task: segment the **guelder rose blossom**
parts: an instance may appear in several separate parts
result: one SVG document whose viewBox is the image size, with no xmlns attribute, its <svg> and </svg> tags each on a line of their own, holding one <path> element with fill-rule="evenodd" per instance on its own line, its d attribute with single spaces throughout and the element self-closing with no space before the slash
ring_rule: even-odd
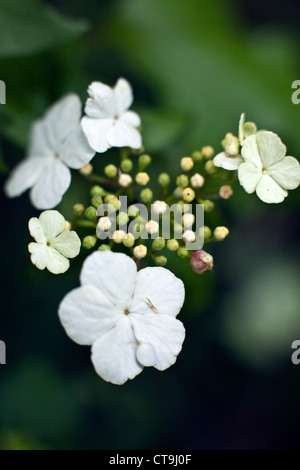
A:
<svg viewBox="0 0 300 470">
<path fill-rule="evenodd" d="M 28 245 L 29 252 L 31 253 L 31 261 L 40 270 L 47 268 L 51 273 L 56 274 L 64 273 L 70 266 L 69 258 L 74 258 L 79 254 L 81 242 L 76 232 L 66 229 L 66 222 L 64 218 L 58 211 L 53 210 L 43 211 L 39 218 L 31 218 L 29 222 L 29 229 L 30 233 L 37 243 L 33 242 Z"/>
<path fill-rule="evenodd" d="M 17 197 L 31 187 L 30 197 L 32 204 L 38 209 L 49 209 L 57 206 L 70 185 L 71 175 L 69 168 L 79 169 L 85 165 L 93 158 L 95 151 L 91 149 L 80 127 L 81 109 L 81 103 L 79 97 L 74 94 L 70 94 L 60 100 L 50 108 L 43 118 L 33 124 L 31 133 L 28 157 L 15 168 L 5 184 L 5 192 L 8 197 Z"/>
<path fill-rule="evenodd" d="M 263 202 L 270 203 L 281 203 L 288 194 L 287 190 L 295 189 L 299 186 L 300 180 L 300 166 L 298 160 L 290 156 L 286 156 L 286 147 L 277 135 L 269 131 L 261 131 L 256 134 L 250 136 L 245 139 L 243 144 L 242 153 L 245 162 L 239 166 L 238 173 L 239 181 L 247 193 L 253 193 L 255 190 L 257 195 Z"/>
<path fill-rule="evenodd" d="M 128 110 L 133 102 L 133 93 L 130 85 L 125 79 L 120 78 L 113 89 L 106 85 L 100 82 L 94 82 L 89 86 L 88 91 L 90 98 L 87 99 L 85 110 L 86 116 L 82 118 L 81 125 L 91 147 L 97 152 L 102 153 L 112 147 L 129 147 L 135 149 L 139 149 L 142 144 L 141 134 L 137 129 L 141 124 L 141 120 L 137 113 Z"/>
<path fill-rule="evenodd" d="M 143 367 L 152 366 L 159 370 L 164 370 L 175 363 L 185 337 L 185 330 L 182 323 L 175 318 L 179 312 L 184 302 L 184 287 L 182 281 L 167 269 L 159 267 L 144 268 L 138 272 L 134 261 L 125 254 L 99 251 L 90 255 L 84 263 L 81 274 L 81 286 L 66 295 L 59 307 L 59 317 L 69 337 L 79 344 L 92 346 L 92 361 L 96 371 L 104 380 L 120 385 L 133 378 L 142 371 Z"/>
</svg>

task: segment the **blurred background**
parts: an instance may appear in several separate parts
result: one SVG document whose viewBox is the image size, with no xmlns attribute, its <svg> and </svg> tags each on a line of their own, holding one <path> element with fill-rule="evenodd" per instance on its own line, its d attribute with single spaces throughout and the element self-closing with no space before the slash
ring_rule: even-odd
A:
<svg viewBox="0 0 300 470">
<path fill-rule="evenodd" d="M 31 241 L 27 227 L 28 219 L 39 214 L 30 204 L 27 195 L 8 201 L 1 190 L 1 299 L 0 338 L 7 346 L 7 365 L 0 367 L 0 449 L 266 449 L 299 448 L 298 435 L 300 412 L 300 367 L 291 363 L 292 341 L 300 339 L 299 240 L 299 191 L 291 191 L 286 201 L 278 206 L 264 204 L 254 195 L 249 196 L 236 183 L 232 199 L 221 204 L 218 212 L 206 223 L 230 226 L 230 235 L 224 242 L 206 247 L 215 257 L 215 272 L 198 276 L 191 271 L 188 261 L 170 259 L 169 267 L 186 283 L 186 301 L 179 318 L 184 322 L 188 335 L 175 365 L 163 373 L 149 368 L 132 381 L 120 387 L 106 383 L 96 375 L 90 362 L 90 348 L 77 346 L 65 335 L 57 316 L 57 306 L 67 292 L 77 286 L 83 257 L 76 258 L 65 276 L 53 276 L 47 271 L 40 272 L 30 262 L 26 245 Z M 256 2 L 241 0 L 163 0 L 76 0 L 35 1 L 0 0 L 0 79 L 5 81 L 7 89 L 6 104 L 0 106 L 1 185 L 5 180 L 8 170 L 24 157 L 30 123 L 42 114 L 49 105 L 67 92 L 77 92 L 85 102 L 90 81 L 102 81 L 112 86 L 121 75 L 133 85 L 135 100 L 133 107 L 142 117 L 144 142 L 147 152 L 153 156 L 152 175 L 164 170 L 174 176 L 179 173 L 179 158 L 208 144 L 221 151 L 220 143 L 226 132 L 236 132 L 241 111 L 259 126 L 277 132 L 287 146 L 289 155 L 300 156 L 300 107 L 291 103 L 292 81 L 300 79 L 299 24 L 300 4 L 292 0 Z M 59 209 L 68 218 L 73 203 L 83 202 L 88 186 L 74 173 L 72 185 Z M 99 168 L 114 158 L 114 149 L 96 160 Z"/>
</svg>

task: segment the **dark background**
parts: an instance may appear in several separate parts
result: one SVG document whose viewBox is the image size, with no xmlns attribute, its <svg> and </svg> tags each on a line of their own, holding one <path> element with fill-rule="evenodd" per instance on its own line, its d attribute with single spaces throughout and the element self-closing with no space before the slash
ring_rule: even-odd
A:
<svg viewBox="0 0 300 470">
<path fill-rule="evenodd" d="M 0 449 L 298 449 L 300 368 L 291 363 L 291 342 L 300 338 L 299 281 L 299 192 L 291 191 L 286 201 L 278 206 L 264 204 L 254 195 L 249 196 L 236 183 L 233 198 L 221 204 L 215 219 L 211 215 L 207 223 L 230 226 L 230 236 L 223 242 L 207 248 L 215 257 L 215 272 L 198 276 L 191 271 L 188 262 L 171 259 L 169 266 L 186 284 L 186 301 L 180 316 L 187 330 L 187 337 L 176 364 L 163 373 L 149 368 L 131 382 L 119 387 L 106 383 L 95 374 L 89 359 L 89 349 L 72 343 L 62 329 L 56 313 L 59 302 L 68 291 L 78 285 L 78 276 L 85 253 L 75 260 L 65 276 L 53 276 L 47 271 L 39 272 L 30 262 L 26 247 L 30 240 L 27 225 L 29 218 L 38 215 L 26 196 L 8 201 L 1 191 L 1 300 L 0 337 L 7 345 L 7 365 L 0 367 Z M 96 79 L 112 85 L 122 75 L 131 82 L 135 95 L 134 109 L 142 116 L 145 148 L 153 157 L 152 176 L 165 169 L 174 177 L 179 173 L 179 158 L 209 143 L 220 151 L 220 142 L 227 131 L 236 132 L 241 111 L 263 128 L 277 132 L 287 146 L 289 154 L 299 158 L 300 138 L 300 107 L 291 103 L 292 81 L 300 79 L 299 2 L 275 2 L 168 0 L 61 1 L 41 2 L 34 0 L 2 0 L 0 6 L 0 73 L 7 86 L 7 104 L 0 107 L 2 184 L 5 180 L 6 166 L 11 168 L 23 158 L 31 121 L 40 116 L 51 103 L 68 91 L 78 92 L 85 102 L 87 85 Z M 66 217 L 70 217 L 72 204 L 85 201 L 88 186 L 74 173 L 72 185 L 59 209 Z M 113 149 L 97 158 L 96 166 L 100 169 L 116 157 Z"/>
</svg>

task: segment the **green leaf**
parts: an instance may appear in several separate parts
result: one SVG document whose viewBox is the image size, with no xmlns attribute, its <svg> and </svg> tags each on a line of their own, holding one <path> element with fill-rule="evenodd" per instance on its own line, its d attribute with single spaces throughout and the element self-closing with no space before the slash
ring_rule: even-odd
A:
<svg viewBox="0 0 300 470">
<path fill-rule="evenodd" d="M 80 20 L 72 20 L 59 13 L 50 6 L 39 0 L 1 0 L 0 9 L 0 57 L 16 57 L 33 54 L 43 51 L 65 42 L 83 33 L 87 30 L 87 22 Z"/>
</svg>

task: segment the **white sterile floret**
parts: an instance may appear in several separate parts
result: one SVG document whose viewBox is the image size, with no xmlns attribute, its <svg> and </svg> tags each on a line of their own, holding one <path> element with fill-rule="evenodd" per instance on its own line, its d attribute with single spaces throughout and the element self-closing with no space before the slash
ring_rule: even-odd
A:
<svg viewBox="0 0 300 470">
<path fill-rule="evenodd" d="M 92 346 L 91 360 L 98 375 L 107 381 L 120 385 L 139 374 L 146 367 L 152 366 L 159 370 L 164 370 L 175 363 L 185 337 L 185 330 L 183 324 L 175 318 L 179 312 L 184 302 L 184 287 L 182 281 L 167 269 L 160 267 L 148 267 L 137 272 L 136 265 L 132 259 L 122 253 L 102 252 L 98 251 L 90 255 L 84 263 L 80 277 L 81 286 L 66 295 L 59 307 L 59 316 L 62 324 L 70 338 L 79 344 Z"/>
<path fill-rule="evenodd" d="M 71 173 L 69 168 L 79 169 L 85 166 L 93 157 L 95 152 L 89 145 L 80 125 L 81 111 L 81 103 L 78 95 L 70 94 L 60 100 L 50 108 L 43 118 L 33 124 L 30 139 L 28 157 L 17 165 L 6 182 L 4 190 L 8 197 L 17 197 L 31 187 L 30 197 L 32 204 L 39 209 L 49 209 L 57 206 L 70 185 L 71 179 Z"/>
<path fill-rule="evenodd" d="M 37 241 L 29 244 L 28 248 L 31 255 L 31 261 L 38 269 L 43 270 L 47 268 L 51 273 L 56 274 L 64 273 L 70 266 L 69 258 L 74 258 L 79 254 L 81 242 L 76 232 L 66 229 L 66 222 L 64 218 L 58 211 L 52 210 L 42 212 L 39 218 L 31 218 L 29 222 L 29 229 L 31 236 Z"/>
<path fill-rule="evenodd" d="M 127 80 L 120 78 L 113 89 L 100 82 L 94 82 L 89 86 L 88 91 L 89 97 L 86 103 L 85 110 L 86 116 L 82 117 L 81 125 L 91 147 L 98 152 L 102 153 L 112 147 L 128 147 L 136 149 L 140 148 L 142 144 L 141 134 L 137 129 L 141 124 L 141 120 L 137 113 L 128 110 L 133 102 L 133 95 L 131 87 Z"/>
<path fill-rule="evenodd" d="M 261 131 L 258 133 L 250 136 L 245 139 L 243 144 L 242 153 L 245 162 L 240 165 L 238 172 L 239 181 L 247 193 L 253 193 L 255 190 L 257 195 L 263 202 L 270 203 L 281 203 L 288 194 L 287 190 L 295 189 L 299 186 L 300 180 L 300 166 L 298 160 L 290 156 L 286 156 L 286 147 L 277 135 L 268 131 Z"/>
</svg>

